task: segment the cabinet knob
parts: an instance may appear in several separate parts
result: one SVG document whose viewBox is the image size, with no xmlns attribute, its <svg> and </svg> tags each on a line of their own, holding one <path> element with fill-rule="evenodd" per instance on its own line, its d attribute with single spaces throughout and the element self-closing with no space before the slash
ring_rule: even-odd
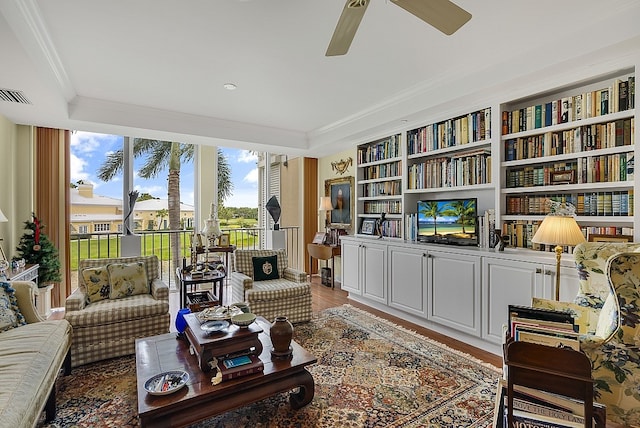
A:
<svg viewBox="0 0 640 428">
<path fill-rule="evenodd" d="M 555 273 L 553 271 L 549 270 L 545 270 L 544 274 L 547 275 L 551 276 Z"/>
<path fill-rule="evenodd" d="M 540 274 L 542 273 L 542 269 L 540 268 L 536 268 L 535 272 L 536 274 Z"/>
</svg>

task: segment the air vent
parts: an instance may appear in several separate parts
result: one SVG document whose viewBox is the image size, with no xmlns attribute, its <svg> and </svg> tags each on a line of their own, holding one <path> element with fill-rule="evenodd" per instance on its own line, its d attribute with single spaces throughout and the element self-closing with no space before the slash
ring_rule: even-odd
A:
<svg viewBox="0 0 640 428">
<path fill-rule="evenodd" d="M 0 100 L 9 102 L 13 102 L 23 104 L 32 104 L 30 100 L 26 98 L 26 97 L 22 91 L 13 90 L 5 89 L 0 88 Z"/>
</svg>

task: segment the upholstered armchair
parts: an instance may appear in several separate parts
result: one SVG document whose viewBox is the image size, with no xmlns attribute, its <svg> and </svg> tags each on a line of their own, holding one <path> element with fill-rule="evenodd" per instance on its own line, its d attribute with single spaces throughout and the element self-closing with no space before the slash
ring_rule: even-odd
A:
<svg viewBox="0 0 640 428">
<path fill-rule="evenodd" d="M 248 304 L 252 312 L 272 322 L 278 316 L 286 316 L 290 322 L 294 323 L 310 321 L 312 314 L 312 304 L 311 289 L 305 272 L 288 267 L 288 260 L 286 250 L 259 250 L 237 250 L 233 253 L 230 280 L 232 288 L 232 297 L 234 302 L 243 302 Z"/>
<path fill-rule="evenodd" d="M 78 287 L 66 300 L 65 317 L 73 327 L 73 340 L 71 349 L 72 365 L 77 366 L 92 362 L 135 353 L 135 339 L 169 332 L 170 319 L 169 306 L 169 288 L 160 278 L 160 270 L 157 255 L 147 256 L 80 260 L 78 270 Z"/>
<path fill-rule="evenodd" d="M 578 294 L 573 302 L 557 302 L 534 298 L 533 306 L 568 310 L 573 312 L 580 329 L 581 350 L 589 357 L 592 367 L 592 376 L 595 382 L 594 399 L 607 406 L 607 418 L 612 421 L 629 425 L 640 426 L 640 356 L 638 349 L 640 342 L 640 244 L 624 243 L 583 243 L 575 247 L 574 256 L 579 275 L 580 286 Z"/>
</svg>

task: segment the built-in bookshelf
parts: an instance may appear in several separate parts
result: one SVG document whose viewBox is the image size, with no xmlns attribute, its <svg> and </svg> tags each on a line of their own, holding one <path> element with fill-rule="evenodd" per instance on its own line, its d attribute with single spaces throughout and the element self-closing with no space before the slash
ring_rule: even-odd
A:
<svg viewBox="0 0 640 428">
<path fill-rule="evenodd" d="M 380 220 L 382 214 L 385 213 L 385 221 L 380 224 L 384 236 L 400 239 L 403 235 L 402 213 L 403 205 L 402 197 L 403 193 L 402 177 L 403 173 L 402 139 L 400 134 L 396 134 L 358 146 L 357 153 L 357 232 L 362 231 L 362 224 L 364 220 Z"/>
<path fill-rule="evenodd" d="M 501 208 L 502 234 L 507 236 L 511 246 L 538 249 L 531 239 L 544 215 L 550 212 L 549 200 L 572 203 L 576 208 L 576 218 L 586 236 L 594 231 L 609 234 L 634 235 L 634 205 L 635 111 L 635 77 L 631 69 L 616 74 L 597 78 L 575 87 L 563 88 L 502 105 L 501 118 Z"/>
<path fill-rule="evenodd" d="M 485 185 L 491 182 L 491 108 L 486 108 L 477 111 L 407 131 L 407 190 L 412 191 L 418 191 L 437 188 L 460 187 L 480 185 Z"/>
</svg>

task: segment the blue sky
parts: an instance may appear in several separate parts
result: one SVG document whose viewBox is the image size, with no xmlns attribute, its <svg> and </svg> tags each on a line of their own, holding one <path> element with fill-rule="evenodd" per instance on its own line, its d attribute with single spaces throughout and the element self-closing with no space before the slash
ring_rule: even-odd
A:
<svg viewBox="0 0 640 428">
<path fill-rule="evenodd" d="M 94 184 L 94 194 L 118 198 L 122 199 L 122 174 L 109 182 L 103 182 L 97 178 L 97 171 L 109 153 L 122 148 L 123 136 L 92 133 L 78 131 L 71 134 L 71 168 L 70 177 L 72 183 L 83 180 Z M 256 162 L 258 157 L 245 150 L 222 148 L 232 171 L 233 195 L 224 202 L 226 207 L 258 207 L 258 172 Z M 167 171 L 160 173 L 157 178 L 150 180 L 139 179 L 137 172 L 144 160 L 139 158 L 134 164 L 134 187 L 141 193 L 148 193 L 158 198 L 167 199 Z M 193 163 L 182 165 L 181 174 L 181 202 L 194 205 L 193 179 Z"/>
</svg>

